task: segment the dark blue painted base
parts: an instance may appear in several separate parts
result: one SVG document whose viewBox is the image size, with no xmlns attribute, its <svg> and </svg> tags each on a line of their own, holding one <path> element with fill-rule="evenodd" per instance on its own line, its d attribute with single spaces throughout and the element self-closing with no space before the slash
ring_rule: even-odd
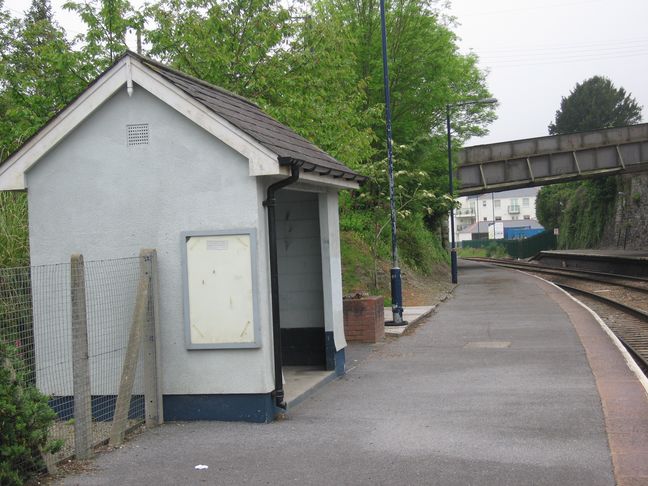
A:
<svg viewBox="0 0 648 486">
<path fill-rule="evenodd" d="M 326 366 L 326 370 L 335 370 L 337 375 L 341 376 L 345 374 L 345 350 L 344 348 L 339 351 L 335 350 L 334 336 L 332 331 L 327 331 L 325 334 L 325 344 Z"/>
<path fill-rule="evenodd" d="M 345 373 L 345 348 L 344 348 L 339 351 L 336 352 L 335 357 L 335 371 L 337 376 L 343 376 Z"/>
<path fill-rule="evenodd" d="M 163 395 L 164 421 L 193 421 L 197 420 L 228 421 L 240 421 L 260 423 L 268 423 L 273 421 L 277 412 L 270 393 L 265 394 L 231 394 L 189 395 Z"/>
</svg>

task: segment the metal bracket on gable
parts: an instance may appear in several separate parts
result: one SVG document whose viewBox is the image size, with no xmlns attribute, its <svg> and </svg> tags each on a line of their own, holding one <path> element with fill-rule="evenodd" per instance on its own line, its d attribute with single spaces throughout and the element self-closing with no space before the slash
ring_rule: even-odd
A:
<svg viewBox="0 0 648 486">
<path fill-rule="evenodd" d="M 131 60 L 129 56 L 127 54 L 126 59 L 126 85 L 128 96 L 131 97 L 133 93 L 132 67 Z"/>
</svg>

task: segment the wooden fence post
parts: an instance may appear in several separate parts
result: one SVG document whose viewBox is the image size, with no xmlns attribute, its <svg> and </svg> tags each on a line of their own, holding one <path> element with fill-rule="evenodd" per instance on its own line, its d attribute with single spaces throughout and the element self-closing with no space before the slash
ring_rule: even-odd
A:
<svg viewBox="0 0 648 486">
<path fill-rule="evenodd" d="M 140 275 L 133 318 L 123 365 L 120 383 L 110 435 L 110 446 L 120 445 L 123 441 L 126 428 L 139 353 L 148 312 L 150 281 L 148 271 L 148 264 L 145 260 L 143 250 L 140 254 Z"/>
<path fill-rule="evenodd" d="M 83 255 L 75 254 L 71 258 L 71 289 L 73 377 L 74 412 L 75 454 L 78 459 L 89 459 L 92 454 L 92 416 L 91 393 L 88 346 L 85 282 Z"/>
<path fill-rule="evenodd" d="M 159 290 L 157 252 L 153 249 L 142 250 L 143 257 L 148 264 L 149 284 L 149 312 L 144 333 L 143 350 L 143 370 L 146 426 L 151 427 L 163 424 L 163 415 L 161 381 L 159 343 Z"/>
</svg>

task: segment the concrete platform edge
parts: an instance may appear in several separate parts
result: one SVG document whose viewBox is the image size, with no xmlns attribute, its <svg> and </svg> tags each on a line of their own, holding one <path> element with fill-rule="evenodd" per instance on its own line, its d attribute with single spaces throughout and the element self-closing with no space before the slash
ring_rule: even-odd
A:
<svg viewBox="0 0 648 486">
<path fill-rule="evenodd" d="M 648 464 L 645 459 L 647 449 L 636 444 L 645 444 L 648 437 L 648 381 L 625 348 L 599 315 L 588 306 L 551 282 L 534 275 L 529 275 L 549 285 L 554 293 L 552 297 L 561 308 L 568 314 L 585 350 L 596 384 L 601 402 L 614 476 L 618 486 L 629 486 L 648 483 Z M 574 314 L 576 307 L 581 315 L 589 317 L 584 319 Z M 592 330 L 597 329 L 598 335 L 587 330 L 588 326 Z M 583 308 L 588 313 L 582 313 Z"/>
<path fill-rule="evenodd" d="M 553 283 L 536 275 L 529 274 L 525 272 L 521 272 L 543 281 L 559 290 L 579 305 L 588 311 L 597 322 L 603 330 L 609 337 L 624 359 L 626 364 L 641 384 L 645 391 L 648 398 L 648 379 L 641 370 L 619 339 L 596 312 L 584 303 Z"/>
</svg>

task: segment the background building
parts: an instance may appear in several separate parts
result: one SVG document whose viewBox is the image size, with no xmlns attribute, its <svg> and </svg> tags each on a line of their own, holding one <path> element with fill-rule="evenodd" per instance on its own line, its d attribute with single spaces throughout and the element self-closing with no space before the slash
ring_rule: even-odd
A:
<svg viewBox="0 0 648 486">
<path fill-rule="evenodd" d="M 536 213 L 536 200 L 539 187 L 533 187 L 502 192 L 460 197 L 458 201 L 460 206 L 455 212 L 455 221 L 456 241 L 462 241 L 489 238 L 489 227 L 495 222 L 502 222 L 504 229 L 511 228 L 534 230 L 537 232 L 543 229 L 537 220 Z M 525 233 L 518 231 L 507 231 L 504 237 L 515 234 L 518 238 Z"/>
</svg>

